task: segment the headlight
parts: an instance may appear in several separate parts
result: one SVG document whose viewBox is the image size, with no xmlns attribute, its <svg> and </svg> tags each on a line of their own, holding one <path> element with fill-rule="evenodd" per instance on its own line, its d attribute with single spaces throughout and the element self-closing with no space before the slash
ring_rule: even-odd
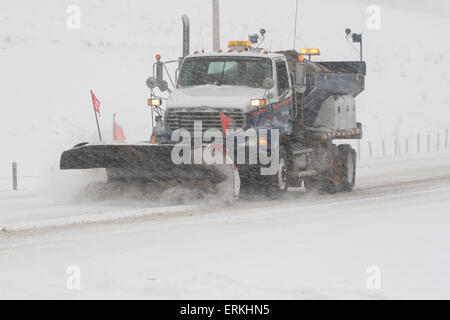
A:
<svg viewBox="0 0 450 320">
<path fill-rule="evenodd" d="M 162 102 L 162 99 L 148 99 L 148 106 L 161 106 Z"/>
<path fill-rule="evenodd" d="M 255 107 L 265 106 L 267 102 L 266 101 L 265 99 L 252 99 L 250 102 L 251 107 L 257 108 Z"/>
</svg>

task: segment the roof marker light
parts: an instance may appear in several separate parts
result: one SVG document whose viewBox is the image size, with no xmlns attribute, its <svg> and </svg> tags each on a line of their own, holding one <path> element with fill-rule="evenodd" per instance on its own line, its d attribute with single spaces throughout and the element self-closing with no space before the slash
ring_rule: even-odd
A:
<svg viewBox="0 0 450 320">
<path fill-rule="evenodd" d="M 305 55 L 320 55 L 320 49 L 316 48 L 303 48 L 305 49 L 300 49 L 300 54 Z"/>
<path fill-rule="evenodd" d="M 229 47 L 251 47 L 251 42 L 249 41 L 229 41 L 228 46 Z"/>
</svg>

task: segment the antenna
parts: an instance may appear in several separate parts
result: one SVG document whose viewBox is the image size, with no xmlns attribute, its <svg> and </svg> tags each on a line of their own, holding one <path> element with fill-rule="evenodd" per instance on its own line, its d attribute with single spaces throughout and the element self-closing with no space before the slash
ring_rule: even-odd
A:
<svg viewBox="0 0 450 320">
<path fill-rule="evenodd" d="M 296 45 L 296 40 L 297 28 L 297 24 L 298 12 L 299 0 L 296 0 L 296 6 L 295 15 L 295 19 L 294 36 L 294 40 L 293 48 L 295 51 Z"/>
</svg>

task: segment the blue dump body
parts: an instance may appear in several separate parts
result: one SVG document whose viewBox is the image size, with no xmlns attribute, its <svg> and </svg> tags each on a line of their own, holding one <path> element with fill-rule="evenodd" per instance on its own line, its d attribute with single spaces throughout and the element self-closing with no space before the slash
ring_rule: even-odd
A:
<svg viewBox="0 0 450 320">
<path fill-rule="evenodd" d="M 346 95 L 350 94 L 354 97 L 358 96 L 365 88 L 366 63 L 363 61 L 352 61 L 312 62 L 307 60 L 300 62 L 306 66 L 306 91 L 302 94 L 297 96 L 297 102 L 303 113 L 303 125 L 307 128 L 312 128 L 323 102 L 331 96 L 340 95 Z M 298 53 L 294 51 L 280 51 L 279 53 L 286 56 L 289 68 L 293 73 L 297 62 Z"/>
</svg>

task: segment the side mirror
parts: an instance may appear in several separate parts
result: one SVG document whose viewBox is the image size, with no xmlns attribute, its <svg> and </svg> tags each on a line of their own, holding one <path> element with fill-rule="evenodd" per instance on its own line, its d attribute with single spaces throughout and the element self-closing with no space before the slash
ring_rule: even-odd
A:
<svg viewBox="0 0 450 320">
<path fill-rule="evenodd" d="M 273 88 L 275 84 L 274 80 L 271 78 L 267 78 L 263 80 L 262 87 L 267 90 L 269 90 Z"/>
<path fill-rule="evenodd" d="M 157 82 L 156 78 L 152 77 L 150 77 L 146 80 L 146 84 L 148 88 L 153 89 L 157 86 Z"/>
<path fill-rule="evenodd" d="M 304 64 L 300 63 L 296 63 L 295 66 L 295 83 L 294 87 L 297 93 L 304 93 L 306 90 L 306 67 Z"/>
<path fill-rule="evenodd" d="M 158 87 L 161 92 L 167 91 L 168 89 L 168 85 L 167 81 L 163 80 L 161 82 L 160 80 Z"/>
</svg>

